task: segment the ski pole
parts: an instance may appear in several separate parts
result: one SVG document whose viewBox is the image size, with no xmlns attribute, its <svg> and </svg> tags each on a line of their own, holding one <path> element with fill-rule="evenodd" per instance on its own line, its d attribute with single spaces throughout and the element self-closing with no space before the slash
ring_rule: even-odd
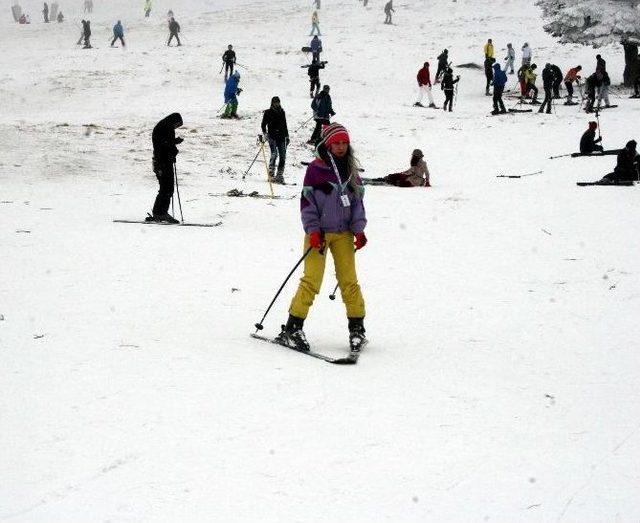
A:
<svg viewBox="0 0 640 523">
<path fill-rule="evenodd" d="M 600 144 L 602 147 L 602 141 L 600 128 L 599 115 L 599 110 L 600 109 L 596 108 L 595 112 L 598 125 L 598 136 L 600 140 Z"/>
<path fill-rule="evenodd" d="M 336 293 L 339 286 L 339 283 L 337 283 L 333 291 L 329 296 L 330 300 L 335 300 L 336 296 Z"/>
<path fill-rule="evenodd" d="M 314 117 L 313 114 L 312 116 L 297 128 L 291 133 L 294 134 L 301 129 L 307 125 Z"/>
<path fill-rule="evenodd" d="M 308 256 L 312 249 L 312 247 L 310 246 L 296 264 L 287 276 L 269 305 L 267 309 L 260 322 L 255 324 L 256 332 L 263 329 L 263 323 L 266 318 L 276 300 L 280 294 L 286 284 L 298 267 L 305 259 Z"/>
<path fill-rule="evenodd" d="M 222 73 L 225 63 L 223 60 L 222 63 L 219 73 L 220 74 Z"/>
<path fill-rule="evenodd" d="M 180 213 L 181 213 L 181 222 L 184 223 L 183 212 L 182 213 L 181 201 L 179 191 L 178 179 L 177 172 L 177 167 L 175 162 L 174 165 L 174 169 L 176 188 L 176 192 L 178 200 Z"/>
<path fill-rule="evenodd" d="M 566 154 L 554 156 L 549 157 L 548 159 L 555 159 L 559 158 L 568 157 L 572 155 L 574 153 L 570 153 Z"/>
<path fill-rule="evenodd" d="M 267 162 L 265 149 L 264 138 L 260 137 L 260 143 L 261 141 L 260 150 L 262 151 L 263 155 L 263 160 L 264 160 L 267 177 L 267 182 L 268 180 L 271 196 L 272 199 L 274 195 L 274 194 L 271 175 L 269 170 L 269 166 Z"/>
<path fill-rule="evenodd" d="M 245 180 L 246 175 L 248 174 L 253 165 L 257 159 L 257 158 L 260 153 L 260 149 L 259 148 L 254 158 L 249 166 L 247 170 L 243 175 L 242 180 Z"/>
</svg>

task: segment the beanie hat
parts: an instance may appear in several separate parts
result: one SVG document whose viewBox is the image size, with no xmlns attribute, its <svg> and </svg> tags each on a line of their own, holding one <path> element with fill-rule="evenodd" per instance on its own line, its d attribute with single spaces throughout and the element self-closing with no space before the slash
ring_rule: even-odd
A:
<svg viewBox="0 0 640 523">
<path fill-rule="evenodd" d="M 423 67 L 425 68 L 429 68 L 430 65 L 429 62 L 424 62 Z"/>
<path fill-rule="evenodd" d="M 333 143 L 340 141 L 345 141 L 348 143 L 350 142 L 350 138 L 348 132 L 345 127 L 338 123 L 332 123 L 332 124 L 324 126 L 321 134 L 322 142 L 328 147 Z"/>
<path fill-rule="evenodd" d="M 589 127 L 589 129 L 595 130 L 597 127 L 597 122 L 593 121 L 590 121 L 588 125 Z"/>
<path fill-rule="evenodd" d="M 422 158 L 424 157 L 423 153 L 420 149 L 416 149 L 412 152 L 412 156 Z"/>
</svg>

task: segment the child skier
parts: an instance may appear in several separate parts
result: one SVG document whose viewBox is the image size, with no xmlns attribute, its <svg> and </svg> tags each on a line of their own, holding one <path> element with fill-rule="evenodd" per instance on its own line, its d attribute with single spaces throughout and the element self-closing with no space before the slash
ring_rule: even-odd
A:
<svg viewBox="0 0 640 523">
<path fill-rule="evenodd" d="M 237 114 L 238 102 L 237 96 L 243 91 L 238 86 L 240 79 L 240 73 L 237 71 L 230 76 L 225 85 L 224 96 L 224 101 L 226 105 L 225 111 L 221 118 L 239 118 Z"/>
<path fill-rule="evenodd" d="M 301 217 L 305 235 L 304 250 L 311 249 L 305 259 L 304 272 L 290 306 L 288 319 L 277 339 L 281 343 L 301 351 L 310 351 L 303 329 L 303 324 L 315 297 L 319 292 L 325 269 L 327 249 L 332 254 L 338 282 L 348 318 L 349 342 L 352 353 L 358 353 L 367 343 L 363 321 L 365 316 L 365 304 L 357 278 L 355 262 L 355 251 L 365 247 L 367 240 L 364 231 L 367 222 L 363 199 L 364 190 L 358 175 L 358 163 L 351 146 L 348 132 L 341 124 L 335 123 L 323 128 L 322 139 L 316 150 L 318 158 L 309 165 L 306 172 L 301 200 Z"/>
</svg>

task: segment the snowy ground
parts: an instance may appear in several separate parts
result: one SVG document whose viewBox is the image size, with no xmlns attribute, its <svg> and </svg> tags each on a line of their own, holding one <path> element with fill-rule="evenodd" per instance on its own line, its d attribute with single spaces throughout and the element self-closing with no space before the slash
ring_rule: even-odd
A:
<svg viewBox="0 0 640 523">
<path fill-rule="evenodd" d="M 122 0 L 108 8 L 97 0 L 92 52 L 75 47 L 82 13 L 61 5 L 68 22 L 46 26 L 39 22 L 39 1 L 22 2 L 35 23 L 26 28 L 3 18 L 0 41 L 4 53 L 0 121 L 0 520 L 13 522 L 174 521 L 401 523 L 433 521 L 637 522 L 640 518 L 640 424 L 638 188 L 576 188 L 577 180 L 594 180 L 611 170 L 616 158 L 547 160 L 550 155 L 573 152 L 588 120 L 576 107 L 558 106 L 552 116 L 533 114 L 492 118 L 481 71 L 463 70 L 455 113 L 413 109 L 415 72 L 447 46 L 455 63 L 482 62 L 482 44 L 492 36 L 501 54 L 510 40 L 517 50 L 528 40 L 540 65 L 552 57 L 563 69 L 580 63 L 590 72 L 595 66 L 593 49 L 559 46 L 541 30 L 538 10 L 527 2 L 435 1 L 396 5 L 395 27 L 382 25 L 381 5 L 324 0 L 320 18 L 328 65 L 321 80 L 331 85 L 337 121 L 346 125 L 369 177 L 405 169 L 412 149 L 422 147 L 432 174 L 433 189 L 368 188 L 369 245 L 358 254 L 358 267 L 368 309 L 367 328 L 371 343 L 356 367 L 337 367 L 249 339 L 248 334 L 302 250 L 296 187 L 278 187 L 279 201 L 212 197 L 231 188 L 269 192 L 261 163 L 243 183 L 242 174 L 253 157 L 261 114 L 274 94 L 281 97 L 292 131 L 310 116 L 305 58 L 298 48 L 308 43 L 309 4 L 298 2 L 157 2 L 151 20 Z M 173 228 L 111 223 L 114 218 L 141 219 L 152 205 L 157 183 L 150 170 L 150 131 L 157 120 L 176 109 L 184 115 L 184 141 L 178 163 L 186 221 L 224 224 L 214 229 Z M 306 326 L 315 347 L 335 355 L 345 353 L 346 325 L 342 304 L 327 297 L 335 283 L 330 270 Z M 215 118 L 223 97 L 219 55 L 232 42 L 244 66 L 239 123 Z M 613 97 L 619 108 L 600 115 L 605 145 L 613 149 L 638 136 L 640 101 Z M 301 183 L 309 126 L 292 136 L 287 177 Z M 171 6 L 183 28 L 184 47 L 167 49 L 163 14 Z M 277 333 L 295 287 L 293 280 L 267 320 L 266 332 Z M 110 27 L 120 17 L 127 31 L 128 49 L 109 49 Z M 622 49 L 604 48 L 614 83 L 621 80 Z M 499 174 L 523 174 L 541 170 L 542 174 L 519 179 L 495 178 Z"/>
</svg>

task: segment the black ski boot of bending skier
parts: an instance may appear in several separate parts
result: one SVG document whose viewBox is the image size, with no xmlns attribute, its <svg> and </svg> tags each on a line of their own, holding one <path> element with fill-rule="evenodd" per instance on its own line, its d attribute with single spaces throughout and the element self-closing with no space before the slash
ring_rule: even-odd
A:
<svg viewBox="0 0 640 523">
<path fill-rule="evenodd" d="M 286 325 L 282 325 L 281 333 L 276 337 L 276 341 L 293 349 L 304 352 L 308 352 L 310 347 L 303 330 L 304 319 L 290 315 Z"/>
</svg>

